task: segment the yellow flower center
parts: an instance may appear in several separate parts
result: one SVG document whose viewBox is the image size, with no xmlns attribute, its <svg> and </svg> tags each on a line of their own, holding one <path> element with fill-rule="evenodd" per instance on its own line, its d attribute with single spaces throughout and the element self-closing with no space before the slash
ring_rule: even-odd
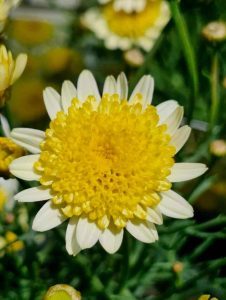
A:
<svg viewBox="0 0 226 300">
<path fill-rule="evenodd" d="M 17 145 L 7 137 L 0 137 L 0 174 L 4 174 L 9 172 L 9 166 L 11 162 L 15 159 L 24 155 L 24 151 L 21 147 Z"/>
<path fill-rule="evenodd" d="M 2 211 L 7 199 L 7 196 L 4 190 L 5 189 L 0 188 L 0 213 Z"/>
<path fill-rule="evenodd" d="M 160 14 L 161 6 L 162 1 L 148 1 L 144 10 L 140 12 L 134 12 L 129 14 L 123 11 L 115 11 L 112 4 L 107 5 L 103 10 L 103 14 L 106 21 L 111 31 L 120 36 L 125 37 L 138 38 L 143 36 L 148 29 L 154 25 L 156 21 Z"/>
<path fill-rule="evenodd" d="M 40 180 L 41 184 L 50 188 L 53 196 L 52 201 L 54 205 L 60 209 L 65 216 L 69 217 L 82 215 L 94 222 L 102 229 L 107 227 L 111 223 L 120 228 L 124 227 L 129 219 L 143 220 L 147 218 L 147 208 L 155 207 L 161 201 L 158 192 L 170 189 L 171 185 L 166 178 L 170 173 L 170 169 L 175 162 L 172 158 L 175 153 L 175 148 L 169 145 L 170 137 L 166 132 L 167 125 L 158 125 L 159 118 L 154 107 L 150 106 L 143 110 L 141 105 L 142 99 L 141 94 L 136 95 L 136 103 L 130 105 L 126 100 L 120 101 L 117 94 L 110 96 L 105 93 L 99 104 L 94 97 L 89 97 L 82 105 L 77 98 L 73 100 L 67 114 L 63 112 L 59 112 L 54 120 L 50 124 L 50 128 L 46 130 L 46 139 L 41 145 L 41 152 L 39 160 L 35 164 L 35 169 L 41 176 Z"/>
</svg>

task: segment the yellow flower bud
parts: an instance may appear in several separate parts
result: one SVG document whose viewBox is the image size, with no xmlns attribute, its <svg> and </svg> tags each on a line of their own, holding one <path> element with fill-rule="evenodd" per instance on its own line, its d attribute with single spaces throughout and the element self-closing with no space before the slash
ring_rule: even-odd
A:
<svg viewBox="0 0 226 300">
<path fill-rule="evenodd" d="M 5 90 L 6 90 L 20 77 L 23 72 L 27 62 L 27 55 L 25 54 L 19 54 L 15 61 L 14 60 L 11 51 L 7 51 L 6 47 L 2 44 L 0 47 L 0 75 L 1 73 L 0 82 L 0 107 L 4 105 L 4 97 L 3 97 Z"/>
<path fill-rule="evenodd" d="M 226 38 L 226 24 L 225 22 L 217 21 L 213 21 L 215 22 L 211 22 L 204 27 L 202 31 L 203 36 L 209 41 L 215 42 L 219 42 L 225 40 Z"/>
<path fill-rule="evenodd" d="M 226 156 L 226 142 L 223 140 L 217 140 L 213 141 L 210 145 L 210 152 L 216 156 L 221 157 Z"/>
<path fill-rule="evenodd" d="M 183 271 L 184 266 L 182 265 L 184 264 L 178 261 L 176 262 L 175 262 L 173 266 L 173 270 L 175 273 L 179 273 Z"/>
<path fill-rule="evenodd" d="M 17 235 L 13 232 L 11 231 L 7 231 L 5 237 L 7 243 L 10 244 L 7 248 L 8 251 L 12 252 L 16 252 L 21 250 L 24 248 L 24 244 L 23 241 L 18 240 L 18 239 Z"/>
<path fill-rule="evenodd" d="M 62 284 L 57 284 L 57 285 L 50 287 L 45 296 L 43 300 L 81 300 L 81 296 L 79 292 L 72 287 L 68 285 Z"/>
<path fill-rule="evenodd" d="M 130 65 L 134 67 L 138 67 L 144 63 L 144 56 L 142 52 L 138 49 L 134 49 L 136 48 L 129 50 L 125 52 L 124 53 L 124 58 L 126 62 Z"/>
</svg>

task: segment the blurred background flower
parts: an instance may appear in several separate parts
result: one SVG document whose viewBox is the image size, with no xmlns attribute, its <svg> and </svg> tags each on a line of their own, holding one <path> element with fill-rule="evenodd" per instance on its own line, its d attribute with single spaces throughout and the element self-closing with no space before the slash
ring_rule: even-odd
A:
<svg viewBox="0 0 226 300">
<path fill-rule="evenodd" d="M 105 46 L 109 49 L 115 49 L 128 50 L 134 46 L 138 46 L 147 51 L 151 49 L 160 35 L 162 30 L 168 22 L 170 17 L 170 11 L 167 1 L 157 0 L 155 1 L 147 1 L 143 11 L 138 11 L 126 12 L 123 10 L 115 10 L 113 4 L 111 3 L 99 8 L 93 8 L 87 11 L 82 18 L 82 24 L 94 32 L 97 37 L 104 40 Z"/>
<path fill-rule="evenodd" d="M 3 30 L 5 26 L 5 24 L 7 20 L 9 13 L 11 9 L 19 4 L 20 0 L 0 0 L 0 35 Z"/>
</svg>

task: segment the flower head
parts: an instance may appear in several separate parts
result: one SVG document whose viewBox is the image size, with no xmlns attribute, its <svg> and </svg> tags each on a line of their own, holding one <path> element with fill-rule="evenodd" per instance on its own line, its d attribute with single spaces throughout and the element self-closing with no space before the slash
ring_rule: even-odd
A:
<svg viewBox="0 0 226 300">
<path fill-rule="evenodd" d="M 157 231 L 154 224 L 162 224 L 162 214 L 176 218 L 187 218 L 193 216 L 193 208 L 180 196 L 171 190 L 172 182 L 185 181 L 196 177 L 206 172 L 206 166 L 202 164 L 188 163 L 175 163 L 174 156 L 183 146 L 190 134 L 190 129 L 187 125 L 178 129 L 183 115 L 183 109 L 176 101 L 170 100 L 155 107 L 151 105 L 152 96 L 154 87 L 153 78 L 148 75 L 141 78 L 128 100 L 128 87 L 127 80 L 124 74 L 120 74 L 116 81 L 113 76 L 107 77 L 104 85 L 102 97 L 99 93 L 95 79 L 89 71 L 83 71 L 78 79 L 77 88 L 69 81 L 63 83 L 61 96 L 53 88 L 47 88 L 44 92 L 44 100 L 51 122 L 45 133 L 39 130 L 25 129 L 14 129 L 11 134 L 13 140 L 34 154 L 14 160 L 10 167 L 12 174 L 24 180 L 36 180 L 40 182 L 40 186 L 23 191 L 16 195 L 16 199 L 23 202 L 49 200 L 43 206 L 36 216 L 33 223 L 33 229 L 39 231 L 45 231 L 57 226 L 67 219 L 69 219 L 66 235 L 66 248 L 70 254 L 75 254 L 82 249 L 90 248 L 99 240 L 104 249 L 110 253 L 117 251 L 121 244 L 124 230 L 130 232 L 134 237 L 143 242 L 150 243 L 158 239 Z"/>
<path fill-rule="evenodd" d="M 9 88 L 21 75 L 23 72 L 27 62 L 27 55 L 25 54 L 19 54 L 15 62 L 10 51 L 7 52 L 6 46 L 2 45 L 0 47 L 0 71 L 1 75 L 0 80 L 0 106 L 4 105 L 3 97 L 5 90 Z"/>
<path fill-rule="evenodd" d="M 97 8 L 91 9 L 86 12 L 82 19 L 83 24 L 97 35 L 97 37 L 104 40 L 107 48 L 112 49 L 117 49 L 128 50 L 134 46 L 138 46 L 142 48 L 146 51 L 150 50 L 159 36 L 162 30 L 169 20 L 170 16 L 170 11 L 167 1 L 157 0 L 155 1 L 147 1 L 145 8 L 141 11 L 137 11 L 129 13 L 122 10 L 116 11 L 112 3 L 107 4 L 99 9 Z"/>
</svg>

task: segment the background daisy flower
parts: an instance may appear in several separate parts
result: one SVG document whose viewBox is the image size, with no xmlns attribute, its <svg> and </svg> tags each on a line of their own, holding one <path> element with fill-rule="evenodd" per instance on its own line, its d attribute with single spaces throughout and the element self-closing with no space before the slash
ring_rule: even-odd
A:
<svg viewBox="0 0 226 300">
<path fill-rule="evenodd" d="M 145 8 L 141 11 L 137 11 L 130 13 L 120 10 L 121 11 L 114 10 L 114 5 L 110 3 L 100 8 L 93 8 L 87 11 L 82 18 L 82 24 L 94 32 L 98 38 L 104 40 L 106 47 L 110 49 L 117 49 L 128 50 L 134 46 L 138 46 L 147 51 L 151 49 L 159 36 L 162 30 L 168 22 L 170 17 L 170 11 L 168 3 L 166 1 L 159 0 L 155 1 L 147 1 Z"/>
<path fill-rule="evenodd" d="M 155 242 L 158 238 L 157 230 L 154 224 L 162 224 L 162 215 L 182 219 L 193 217 L 193 209 L 187 201 L 171 189 L 172 183 L 189 180 L 203 174 L 207 169 L 204 164 L 196 163 L 175 163 L 174 157 L 188 139 L 190 132 L 189 126 L 183 126 L 179 128 L 183 115 L 183 109 L 176 101 L 170 100 L 155 107 L 151 105 L 154 86 L 153 78 L 148 75 L 142 77 L 129 98 L 127 79 L 123 73 L 118 76 L 117 81 L 112 75 L 106 78 L 101 97 L 94 77 L 90 72 L 85 70 L 80 75 L 78 79 L 77 88 L 68 80 L 63 83 L 61 96 L 52 88 L 44 89 L 44 100 L 47 111 L 51 120 L 49 128 L 45 132 L 33 129 L 23 128 L 12 129 L 11 136 L 14 141 L 32 153 L 32 154 L 14 160 L 10 167 L 11 173 L 24 180 L 30 181 L 35 180 L 40 182 L 40 186 L 28 189 L 19 193 L 14 198 L 21 202 L 32 202 L 48 200 L 38 212 L 33 222 L 33 229 L 39 231 L 46 231 L 59 225 L 69 219 L 66 235 L 66 247 L 69 254 L 76 254 L 82 249 L 91 248 L 99 241 L 103 248 L 111 254 L 119 250 L 125 229 L 137 239 L 145 243 Z"/>
</svg>

